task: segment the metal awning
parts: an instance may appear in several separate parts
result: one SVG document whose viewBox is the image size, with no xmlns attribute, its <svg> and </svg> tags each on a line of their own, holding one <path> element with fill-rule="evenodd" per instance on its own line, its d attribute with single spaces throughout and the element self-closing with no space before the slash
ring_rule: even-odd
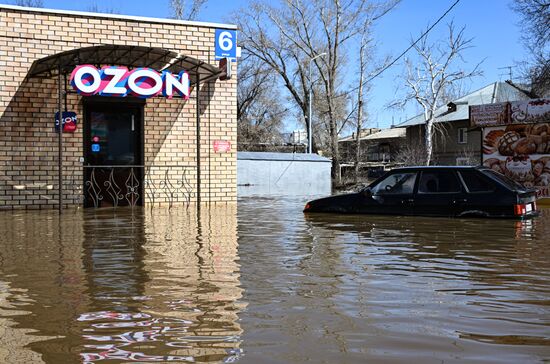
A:
<svg viewBox="0 0 550 364">
<path fill-rule="evenodd" d="M 161 48 L 137 46 L 115 45 L 99 45 L 70 50 L 52 55 L 35 61 L 30 68 L 27 77 L 35 77 L 48 78 L 57 77 L 58 83 L 58 100 L 57 107 L 58 115 L 62 116 L 63 106 L 63 99 L 67 94 L 67 85 L 66 76 L 71 73 L 76 66 L 87 64 L 93 65 L 98 68 L 105 65 L 114 66 L 124 66 L 130 68 L 137 68 L 142 67 L 151 68 L 161 72 L 166 70 L 176 74 L 185 70 L 189 75 L 191 85 L 194 86 L 196 100 L 195 105 L 196 109 L 197 185 L 197 200 L 200 205 L 201 198 L 201 170 L 200 162 L 201 158 L 200 127 L 200 84 L 218 79 L 222 72 L 219 68 L 195 58 L 183 55 L 173 51 Z M 59 214 L 62 210 L 63 188 L 63 132 L 59 131 L 58 136 L 58 204 Z M 62 77 L 66 77 L 63 83 Z"/>
<path fill-rule="evenodd" d="M 35 61 L 28 74 L 31 77 L 55 77 L 60 69 L 62 73 L 70 73 L 74 67 L 84 64 L 89 64 L 99 66 L 104 65 L 125 66 L 131 68 L 146 67 L 161 71 L 167 70 L 176 74 L 182 71 L 188 71 L 192 85 L 203 83 L 217 79 L 222 72 L 219 68 L 195 58 L 183 55 L 173 51 L 161 48 L 137 46 L 117 45 L 100 45 L 75 49 L 52 55 Z"/>
</svg>

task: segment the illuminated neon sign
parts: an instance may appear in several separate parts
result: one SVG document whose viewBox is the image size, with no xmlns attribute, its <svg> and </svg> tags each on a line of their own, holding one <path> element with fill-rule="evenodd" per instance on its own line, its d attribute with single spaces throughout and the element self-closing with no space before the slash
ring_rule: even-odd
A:
<svg viewBox="0 0 550 364">
<path fill-rule="evenodd" d="M 80 65 L 75 68 L 71 75 L 70 82 L 72 86 L 80 95 L 87 96 L 98 95 L 102 96 L 121 97 L 131 96 L 142 98 L 149 98 L 162 94 L 164 97 L 171 98 L 176 95 L 189 100 L 190 93 L 190 83 L 189 74 L 183 70 L 177 76 L 168 71 L 164 71 L 161 73 L 149 68 L 137 68 L 130 71 L 125 67 L 117 66 L 105 66 L 99 69 L 92 65 Z"/>
</svg>

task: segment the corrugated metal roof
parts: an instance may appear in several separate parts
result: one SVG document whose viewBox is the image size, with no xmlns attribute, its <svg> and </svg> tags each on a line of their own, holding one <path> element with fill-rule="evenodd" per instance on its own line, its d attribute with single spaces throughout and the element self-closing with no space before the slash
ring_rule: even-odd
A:
<svg viewBox="0 0 550 364">
<path fill-rule="evenodd" d="M 360 141 L 369 140 L 373 140 L 388 139 L 406 137 L 406 128 L 390 128 L 388 129 L 383 129 L 377 132 L 360 137 Z M 355 135 L 351 135 L 346 137 L 339 140 L 339 142 L 355 141 Z"/>
<path fill-rule="evenodd" d="M 360 133 L 360 137 L 362 141 L 366 136 L 371 135 L 380 131 L 381 131 L 381 129 L 375 128 L 364 128 L 366 129 L 361 129 Z M 339 139 L 339 142 L 351 141 L 355 140 L 355 133 L 351 133 L 353 134 Z"/>
<path fill-rule="evenodd" d="M 298 153 L 287 153 L 265 152 L 237 152 L 237 160 L 260 160 L 287 161 L 310 162 L 331 162 L 330 159 L 316 154 Z"/>
<path fill-rule="evenodd" d="M 406 128 L 399 128 L 395 127 L 397 128 L 385 129 L 381 130 L 380 132 L 369 135 L 361 139 L 364 140 L 373 140 L 388 139 L 405 137 L 406 135 Z"/>
<path fill-rule="evenodd" d="M 457 106 L 456 111 L 452 112 L 448 112 L 448 107 L 445 105 L 436 110 L 436 122 L 451 122 L 469 119 L 469 106 L 510 101 L 526 100 L 530 98 L 524 93 L 506 82 L 495 82 L 469 94 L 452 101 Z M 397 127 L 405 127 L 424 124 L 425 122 L 424 114 L 420 114 L 402 123 L 397 125 Z"/>
</svg>

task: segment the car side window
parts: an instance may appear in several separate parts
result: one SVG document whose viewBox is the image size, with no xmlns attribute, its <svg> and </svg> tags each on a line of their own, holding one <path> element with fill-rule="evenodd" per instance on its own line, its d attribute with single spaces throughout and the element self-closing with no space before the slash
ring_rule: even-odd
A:
<svg viewBox="0 0 550 364">
<path fill-rule="evenodd" d="M 404 194 L 411 194 L 413 193 L 417 172 L 402 172 L 392 174 L 385 178 L 372 188 L 372 195 L 381 195 Z"/>
<path fill-rule="evenodd" d="M 422 194 L 445 193 L 455 193 L 461 191 L 461 186 L 460 182 L 455 174 L 451 171 L 425 171 L 421 173 L 420 181 L 419 182 L 418 193 Z"/>
<path fill-rule="evenodd" d="M 495 184 L 475 170 L 465 170 L 459 172 L 467 188 L 468 192 L 472 193 L 491 192 L 495 190 Z"/>
</svg>

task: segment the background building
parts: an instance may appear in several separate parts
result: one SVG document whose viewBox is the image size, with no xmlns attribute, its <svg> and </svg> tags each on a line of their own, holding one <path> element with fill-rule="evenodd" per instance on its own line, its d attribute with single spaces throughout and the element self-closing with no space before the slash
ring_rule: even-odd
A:
<svg viewBox="0 0 550 364">
<path fill-rule="evenodd" d="M 369 128 L 361 130 L 360 141 L 360 155 L 359 174 L 368 177 L 375 177 L 388 168 L 396 167 L 399 163 L 398 158 L 399 154 L 406 142 L 406 128 L 393 128 L 387 129 Z M 343 138 L 339 140 L 339 148 L 342 158 L 341 170 L 342 176 L 347 177 L 354 175 L 357 156 L 357 147 L 356 137 L 355 133 L 350 136 Z"/>
<path fill-rule="evenodd" d="M 436 111 L 436 116 L 434 126 L 435 134 L 433 156 L 434 164 L 443 165 L 481 165 L 481 130 L 470 130 L 469 115 L 469 106 L 491 103 L 530 99 L 528 95 L 523 91 L 507 82 L 495 82 L 481 89 L 454 100 Z M 406 144 L 410 149 L 418 145 L 418 152 L 423 153 L 425 126 L 424 114 L 420 114 L 396 126 L 406 129 Z"/>
</svg>

